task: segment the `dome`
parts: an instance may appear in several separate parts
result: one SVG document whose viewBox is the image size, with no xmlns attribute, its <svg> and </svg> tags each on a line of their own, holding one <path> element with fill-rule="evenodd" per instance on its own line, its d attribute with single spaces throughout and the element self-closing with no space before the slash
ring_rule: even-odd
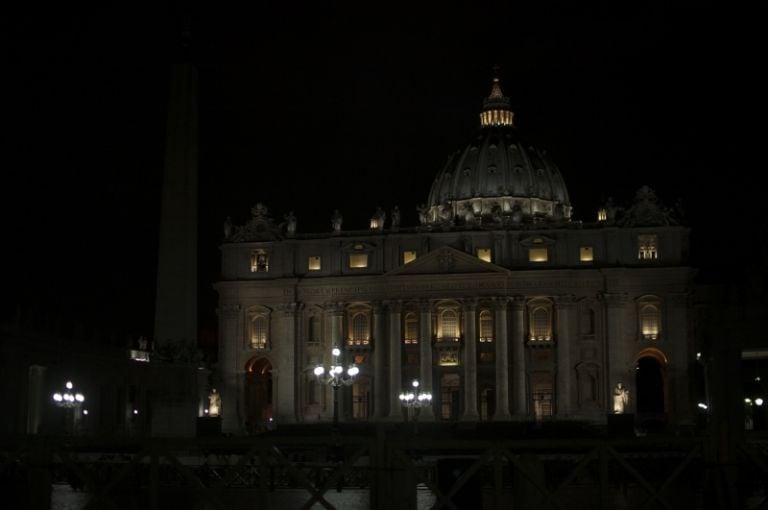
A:
<svg viewBox="0 0 768 510">
<path fill-rule="evenodd" d="M 464 149 L 453 154 L 435 179 L 429 195 L 427 216 L 423 220 L 429 224 L 449 223 L 453 224 L 514 223 L 548 220 L 568 221 L 571 215 L 571 206 L 566 186 L 559 170 L 547 153 L 532 146 L 522 138 L 515 127 L 509 99 L 502 94 L 498 76 L 493 81 L 491 93 L 483 102 L 480 131 Z"/>
</svg>

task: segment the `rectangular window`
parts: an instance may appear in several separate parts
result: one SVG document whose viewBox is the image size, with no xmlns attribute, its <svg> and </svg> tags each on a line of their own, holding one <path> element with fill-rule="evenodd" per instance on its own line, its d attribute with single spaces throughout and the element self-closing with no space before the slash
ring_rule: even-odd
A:
<svg viewBox="0 0 768 510">
<path fill-rule="evenodd" d="M 491 312 L 487 310 L 483 310 L 480 314 L 480 318 L 479 322 L 480 328 L 480 333 L 479 342 L 484 343 L 493 342 L 493 335 L 494 337 L 493 328 L 494 330 L 493 318 Z"/>
<path fill-rule="evenodd" d="M 403 264 L 407 264 L 417 259 L 417 252 L 414 250 L 407 250 L 403 252 Z"/>
<path fill-rule="evenodd" d="M 254 250 L 251 255 L 251 272 L 268 272 L 268 261 L 269 261 L 267 252 L 264 250 Z"/>
<path fill-rule="evenodd" d="M 638 235 L 638 260 L 656 260 L 658 257 L 658 239 L 656 234 Z"/>
<path fill-rule="evenodd" d="M 580 262 L 592 262 L 594 259 L 593 247 L 589 246 L 581 246 L 580 249 Z"/>
<path fill-rule="evenodd" d="M 419 324 L 418 319 L 412 312 L 406 315 L 404 328 L 405 332 L 404 341 L 405 344 L 418 344 Z"/>
<path fill-rule="evenodd" d="M 489 248 L 478 248 L 477 251 L 477 256 L 479 259 L 489 263 L 492 262 L 492 250 Z"/>
<path fill-rule="evenodd" d="M 255 349 L 265 349 L 267 345 L 268 326 L 266 317 L 261 316 L 257 316 L 251 319 L 251 347 Z"/>
<path fill-rule="evenodd" d="M 538 263 L 547 262 L 548 260 L 548 248 L 544 247 L 540 247 L 536 248 L 529 248 L 529 261 Z"/>
<path fill-rule="evenodd" d="M 368 253 L 351 253 L 349 256 L 349 268 L 368 268 Z"/>
<path fill-rule="evenodd" d="M 317 271 L 321 270 L 321 257 L 319 256 L 309 256 L 308 259 L 308 270 L 311 271 Z"/>
</svg>

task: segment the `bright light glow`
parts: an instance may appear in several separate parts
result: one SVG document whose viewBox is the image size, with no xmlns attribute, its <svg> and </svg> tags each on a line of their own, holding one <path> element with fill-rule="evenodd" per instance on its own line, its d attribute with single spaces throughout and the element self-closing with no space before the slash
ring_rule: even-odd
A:
<svg viewBox="0 0 768 510">
<path fill-rule="evenodd" d="M 309 256 L 308 259 L 308 270 L 311 271 L 317 271 L 321 269 L 321 257 L 319 256 Z"/>
<path fill-rule="evenodd" d="M 696 355 L 696 359 L 699 360 L 701 359 L 701 352 L 697 352 Z"/>
<path fill-rule="evenodd" d="M 134 415 L 137 415 L 138 414 L 138 410 L 134 409 L 133 412 Z"/>
<path fill-rule="evenodd" d="M 658 258 L 658 238 L 656 234 L 638 235 L 638 259 L 643 260 L 654 260 Z"/>
<path fill-rule="evenodd" d="M 204 414 L 208 414 L 209 412 L 208 408 L 207 410 L 206 408 L 204 411 Z"/>
<path fill-rule="evenodd" d="M 65 385 L 66 388 L 68 389 L 72 389 L 73 387 L 73 385 L 71 381 L 67 381 Z"/>
<path fill-rule="evenodd" d="M 146 351 L 130 349 L 129 352 L 129 358 L 134 361 L 141 362 L 150 362 L 150 354 Z"/>
<path fill-rule="evenodd" d="M 86 409 L 84 409 L 83 412 L 83 414 L 87 416 L 89 413 L 90 412 Z"/>
<path fill-rule="evenodd" d="M 414 388 L 418 388 L 419 384 L 421 384 L 417 381 L 419 380 L 413 380 L 412 385 Z"/>
<path fill-rule="evenodd" d="M 745 403 L 750 404 L 752 403 L 751 399 L 749 398 L 745 398 L 744 401 Z"/>
<path fill-rule="evenodd" d="M 593 246 L 581 246 L 580 249 L 580 262 L 592 262 L 594 259 Z"/>
<path fill-rule="evenodd" d="M 708 409 L 708 407 L 705 403 L 701 403 L 701 402 L 697 404 L 699 408 L 704 409 L 704 410 Z"/>
<path fill-rule="evenodd" d="M 61 394 L 59 393 L 54 393 L 53 396 L 53 400 L 57 402 L 62 402 L 63 398 Z"/>
<path fill-rule="evenodd" d="M 597 217 L 598 221 L 606 221 L 607 219 L 607 212 L 605 208 L 602 208 L 598 209 Z"/>
<path fill-rule="evenodd" d="M 371 230 L 375 230 L 379 229 L 379 219 L 377 218 L 371 218 L 370 223 L 370 228 Z"/>
<path fill-rule="evenodd" d="M 353 253 L 349 255 L 349 268 L 368 268 L 368 253 Z"/>
<path fill-rule="evenodd" d="M 320 366 L 317 366 L 314 370 L 314 374 L 319 377 L 319 376 L 323 375 L 325 371 L 324 367 Z"/>
<path fill-rule="evenodd" d="M 548 261 L 548 248 L 529 248 L 529 262 L 535 262 L 539 263 Z"/>
<path fill-rule="evenodd" d="M 492 262 L 492 252 L 490 248 L 478 248 L 477 251 L 477 256 L 479 259 L 489 263 Z"/>
<path fill-rule="evenodd" d="M 349 376 L 353 377 L 359 374 L 359 369 L 355 366 L 353 366 L 349 368 L 347 372 Z"/>
<path fill-rule="evenodd" d="M 336 374 L 342 374 L 343 372 L 343 367 L 341 366 L 334 366 L 336 367 L 332 367 L 332 372 Z"/>
<path fill-rule="evenodd" d="M 76 393 L 74 397 L 77 402 L 84 402 L 84 395 L 80 393 Z"/>
<path fill-rule="evenodd" d="M 334 356 L 338 356 L 342 353 L 341 352 L 339 348 L 333 348 L 332 351 L 332 355 Z"/>
<path fill-rule="evenodd" d="M 755 382 L 760 382 L 761 380 L 762 379 L 758 376 L 757 375 L 754 379 Z"/>
<path fill-rule="evenodd" d="M 764 401 L 762 398 L 756 398 L 755 400 L 755 404 L 758 406 L 762 406 L 762 405 Z"/>
<path fill-rule="evenodd" d="M 407 264 L 417 259 L 417 253 L 418 252 L 414 251 L 407 250 L 403 252 L 403 264 Z"/>
</svg>

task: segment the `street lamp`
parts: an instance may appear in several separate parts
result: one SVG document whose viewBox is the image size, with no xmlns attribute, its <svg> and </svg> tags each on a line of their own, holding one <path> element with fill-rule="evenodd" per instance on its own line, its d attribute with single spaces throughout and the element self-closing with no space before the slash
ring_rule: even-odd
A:
<svg viewBox="0 0 768 510">
<path fill-rule="evenodd" d="M 81 405 L 85 402 L 85 398 L 83 394 L 79 392 L 74 392 L 72 381 L 67 381 L 65 384 L 65 388 L 64 392 L 55 392 L 52 396 L 53 401 L 57 406 L 65 409 L 68 416 L 71 416 L 71 419 L 67 419 L 67 427 L 69 428 L 71 420 L 72 432 L 74 432 L 74 423 L 75 419 L 74 412 L 74 408 Z"/>
<path fill-rule="evenodd" d="M 352 384 L 355 378 L 359 373 L 359 368 L 352 364 L 345 371 L 344 367 L 340 364 L 338 359 L 341 354 L 341 350 L 335 346 L 332 350 L 333 359 L 333 363 L 327 370 L 323 365 L 318 365 L 314 370 L 315 375 L 320 382 L 331 385 L 333 389 L 333 425 L 334 429 L 338 428 L 338 388 L 343 385 L 347 386 Z"/>
<path fill-rule="evenodd" d="M 421 408 L 431 405 L 432 399 L 432 395 L 430 392 L 418 391 L 419 385 L 419 381 L 414 379 L 412 382 L 412 390 L 408 391 L 404 391 L 400 393 L 399 398 L 401 402 L 401 405 L 407 408 L 406 416 L 406 420 L 411 408 L 415 409 L 414 420 L 414 429 L 416 429 L 418 415 Z"/>
<path fill-rule="evenodd" d="M 57 406 L 67 408 L 72 408 L 84 402 L 85 398 L 83 394 L 78 392 L 73 393 L 73 385 L 71 381 L 67 381 L 65 385 L 66 390 L 62 393 L 57 392 L 52 395 L 53 400 Z"/>
</svg>

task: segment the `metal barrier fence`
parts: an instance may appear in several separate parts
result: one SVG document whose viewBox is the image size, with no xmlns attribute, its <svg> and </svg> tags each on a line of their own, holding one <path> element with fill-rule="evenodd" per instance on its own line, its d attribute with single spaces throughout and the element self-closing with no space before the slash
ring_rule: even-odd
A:
<svg viewBox="0 0 768 510">
<path fill-rule="evenodd" d="M 417 436 L 380 428 L 369 434 L 271 434 L 240 438 L 138 439 L 125 441 L 31 436 L 3 442 L 0 452 L 0 486 L 4 494 L 3 508 L 51 509 L 51 486 L 63 483 L 85 494 L 83 507 L 120 510 L 128 508 L 207 508 L 232 510 L 238 508 L 359 508 L 388 509 L 445 508 L 452 509 L 565 508 L 572 510 L 583 508 L 768 508 L 768 439 L 748 440 L 728 456 L 734 462 L 720 463 L 721 456 L 707 439 L 673 437 L 561 439 L 538 438 L 525 440 L 442 438 L 423 433 Z"/>
</svg>

